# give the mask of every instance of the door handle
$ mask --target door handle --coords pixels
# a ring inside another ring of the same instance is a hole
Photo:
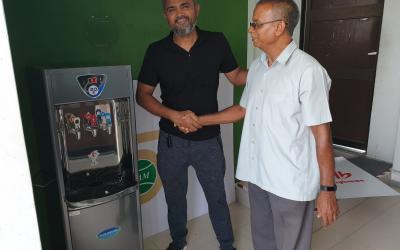
[[[370,52],[369,51],[368,56],[374,56],[378,55],[378,52]]]

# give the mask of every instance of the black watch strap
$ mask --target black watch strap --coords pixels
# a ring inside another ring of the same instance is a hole
[[[320,185],[320,191],[335,192],[337,189],[336,183],[334,186],[330,186]]]

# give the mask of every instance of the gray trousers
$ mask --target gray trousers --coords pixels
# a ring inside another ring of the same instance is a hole
[[[315,205],[314,201],[295,201],[282,198],[264,190],[249,182],[249,196],[251,215],[251,227],[254,250],[310,250],[314,212]]]
[[[161,130],[158,145],[157,166],[159,175],[163,184],[165,196],[168,207],[168,220],[172,241],[169,249],[181,249],[186,243],[186,239],[187,231],[186,227],[187,221],[187,202],[186,198],[188,185],[188,167],[192,165],[206,197],[208,205],[211,222],[217,238],[220,244],[220,249],[225,250],[233,250],[233,245],[234,239],[230,217],[229,209],[227,203],[224,185],[225,165],[222,143],[220,136],[200,141],[190,141],[169,134]]]

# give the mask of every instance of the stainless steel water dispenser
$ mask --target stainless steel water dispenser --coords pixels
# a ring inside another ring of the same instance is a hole
[[[44,75],[52,136],[56,162],[57,177],[63,212],[67,249],[72,250],[142,250],[142,240],[137,161],[137,154],[134,106],[134,97],[130,65],[101,67],[54,69],[44,69]]]

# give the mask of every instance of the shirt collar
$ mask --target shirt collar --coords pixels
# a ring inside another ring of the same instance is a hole
[[[198,36],[196,41],[194,45],[192,46],[199,44],[205,40],[206,36],[203,30],[201,30],[197,25],[195,28]],[[174,41],[173,38],[174,34],[173,31],[170,31],[169,35],[167,40],[169,44],[173,46],[177,46]]]
[[[278,62],[283,65],[285,65],[289,59],[290,57],[297,48],[297,45],[293,40],[281,53],[276,60]],[[268,58],[265,52],[262,54],[260,58],[263,64],[266,65],[268,64],[266,63]]]

